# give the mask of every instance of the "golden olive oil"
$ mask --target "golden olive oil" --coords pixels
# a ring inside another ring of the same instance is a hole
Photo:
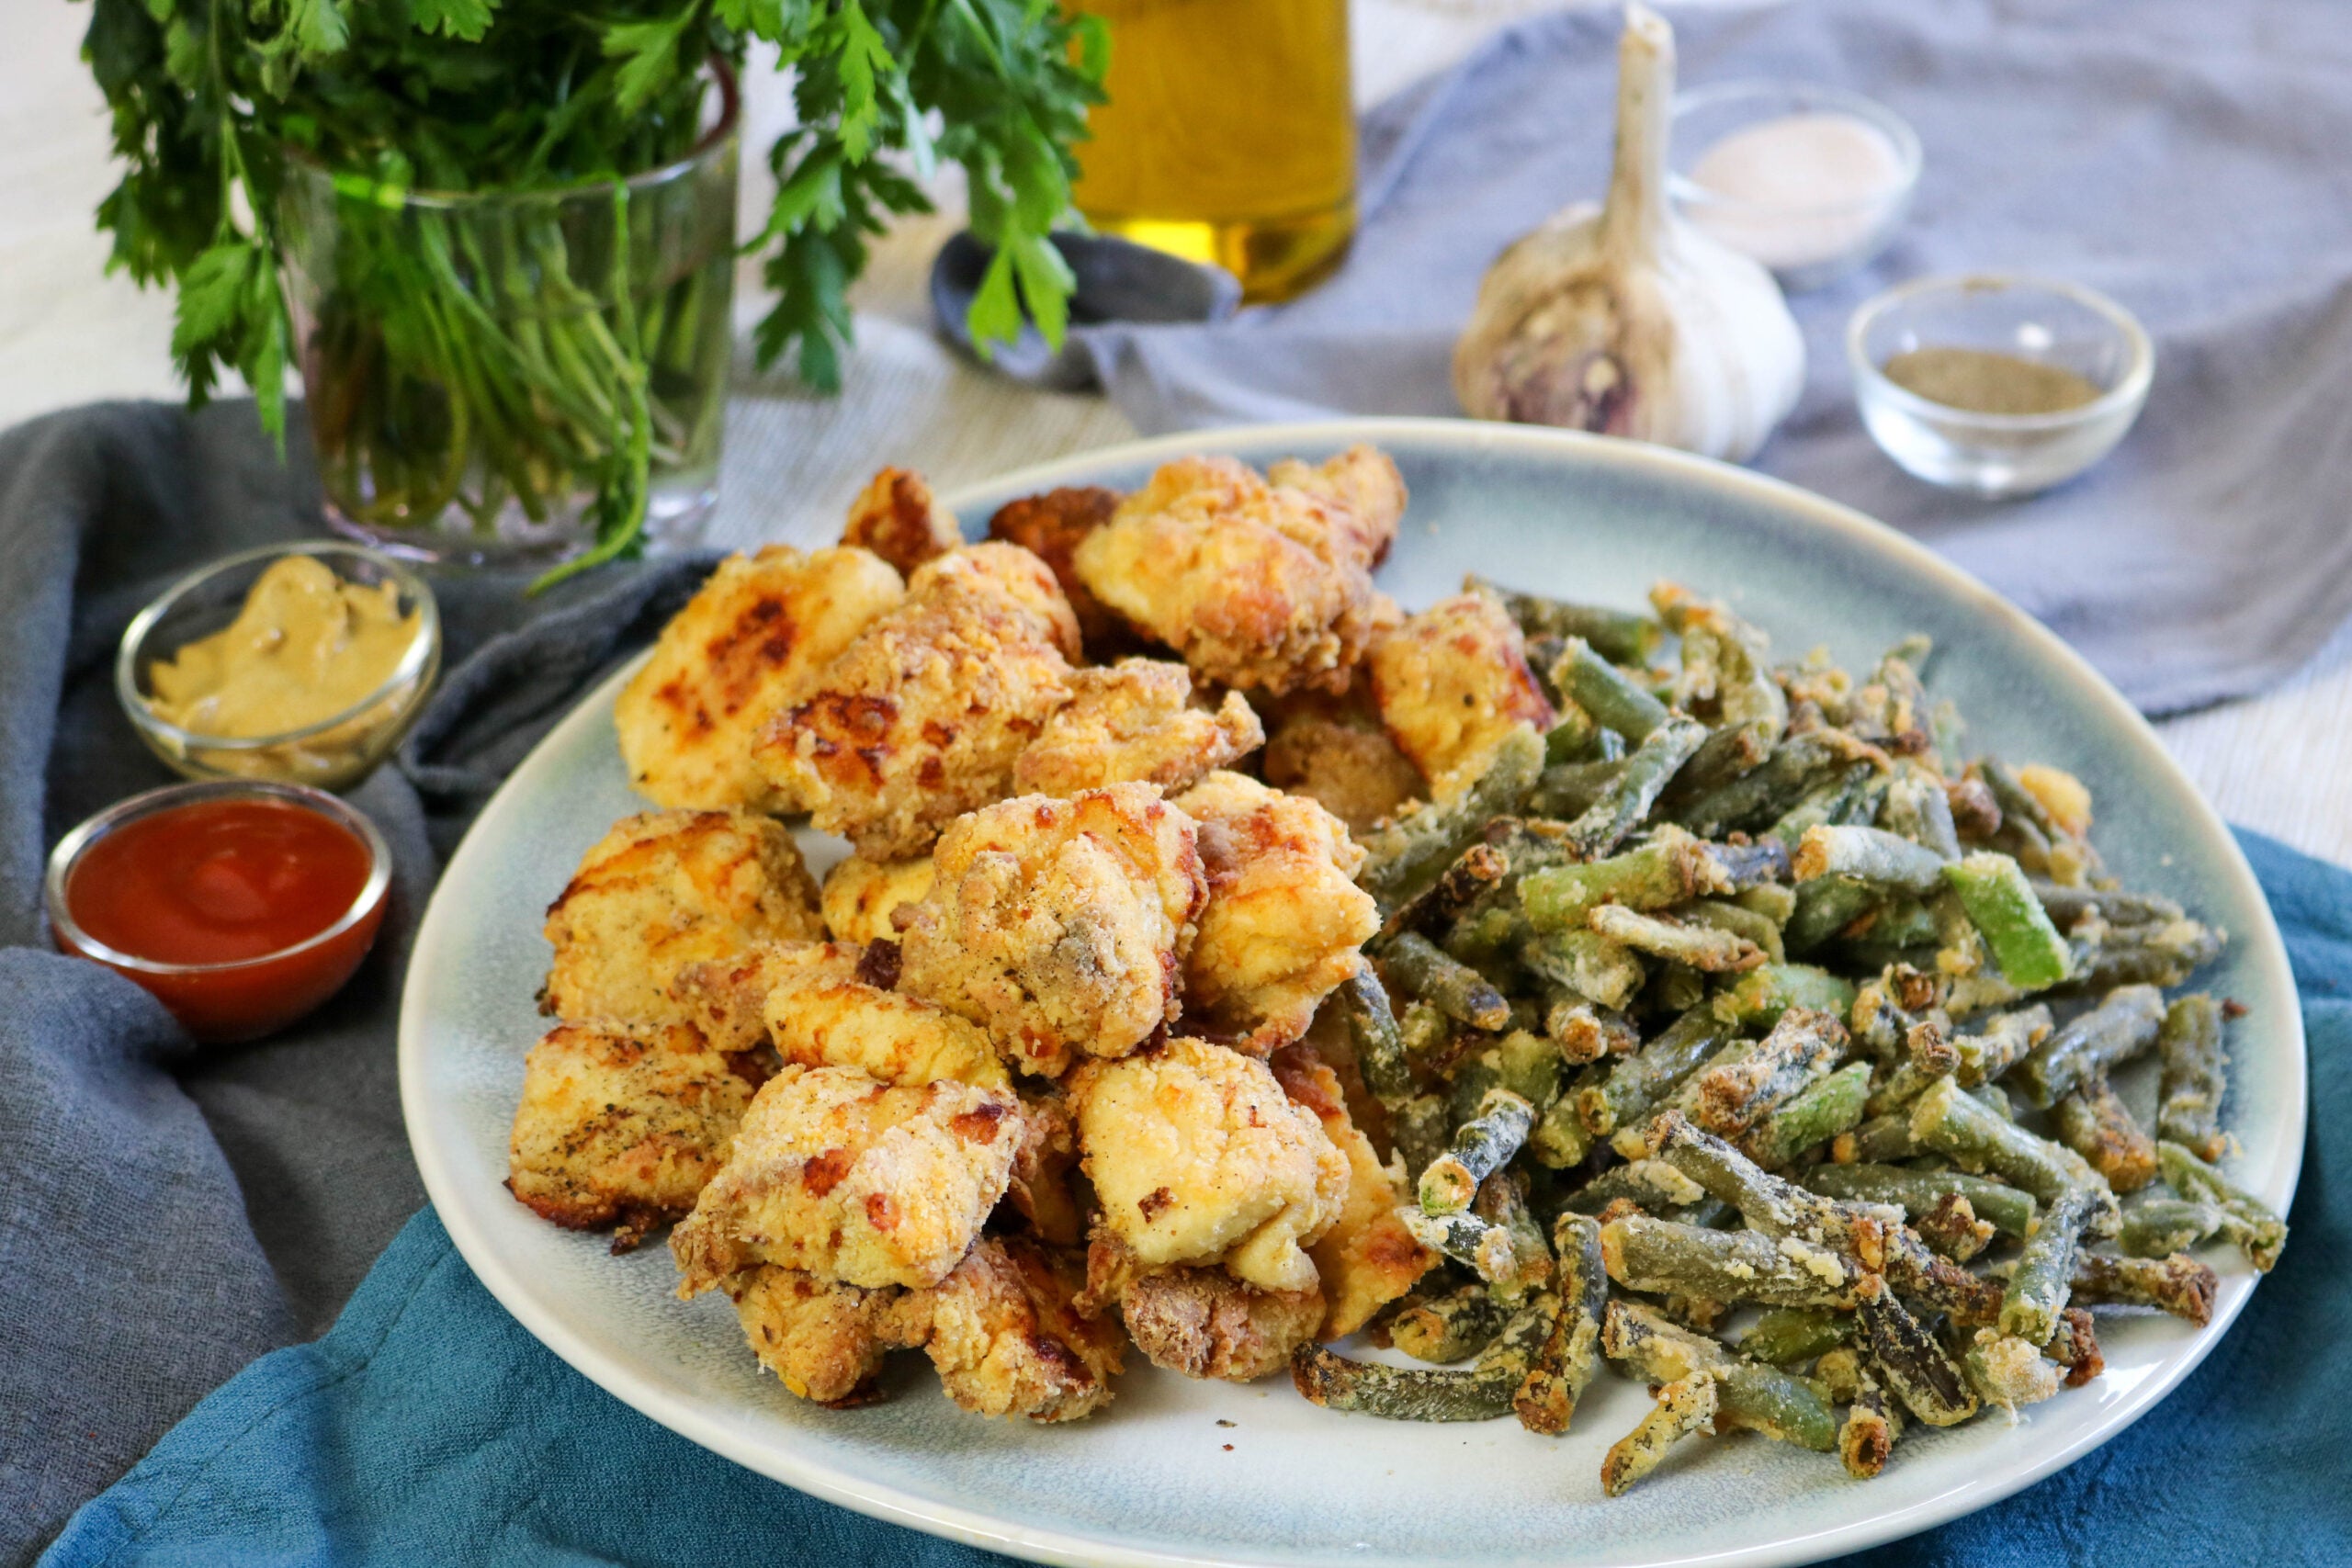
[[[1103,17],[1111,30],[1108,102],[1091,116],[1091,140],[1080,146],[1077,206],[1099,230],[1234,272],[1251,303],[1289,299],[1337,266],[1354,228],[1355,130],[1350,77],[1347,0],[1076,0],[1076,9]]]

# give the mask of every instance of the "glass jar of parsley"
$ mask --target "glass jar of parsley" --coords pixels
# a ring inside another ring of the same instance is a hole
[[[289,150],[279,209],[288,299],[329,524],[339,532],[412,558],[487,564],[572,557],[599,536],[604,511],[644,509],[644,536],[653,544],[690,542],[713,509],[729,356],[738,163],[735,84],[720,73],[721,113],[682,156],[629,178],[542,189],[428,190],[334,170]]]

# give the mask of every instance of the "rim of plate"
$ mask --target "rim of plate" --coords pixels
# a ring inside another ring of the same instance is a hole
[[[1278,446],[1305,450],[1389,436],[1464,450],[1571,453],[1584,461],[1661,474],[1740,500],[1802,514],[1812,526],[1911,568],[1993,617],[2036,649],[2142,743],[2161,778],[2185,798],[2222,852],[2222,866],[2258,917],[2258,930],[2234,937],[2288,998],[2299,998],[2275,918],[2233,832],[2164,749],[2146,719],[2084,658],[2047,628],[1969,573],[1884,523],[1786,481],[1663,446],[1568,431],[1435,418],[1366,417],[1202,429],[1099,447],[956,487],[941,503],[960,514],[977,494],[1046,489],[1109,467],[1142,465],[1191,452]],[[402,1112],[425,1191],[459,1254],[487,1290],[536,1339],[617,1400],[701,1446],[770,1479],[883,1521],[1022,1558],[1082,1568],[1297,1568],[1301,1561],[1350,1561],[1194,1553],[1008,1520],[867,1480],[827,1460],[741,1439],[705,1416],[698,1403],[611,1374],[596,1349],[544,1309],[470,1222],[465,1194],[445,1160],[424,1090],[420,967],[413,964],[404,985],[397,1044]],[[1624,1568],[1782,1568],[1905,1538],[1992,1505],[2061,1470],[2126,1429],[2179,1384],[2224,1337],[2261,1281],[2256,1275],[2158,1374],[2142,1381],[2076,1440],[1901,1508],[1810,1533],[1720,1551],[1644,1559]],[[585,713],[605,707],[645,657],[639,654],[594,688],[538,742],[480,812],[441,874],[446,881],[523,801],[560,736]],[[2299,1005],[2287,1010],[2294,1107],[2278,1212],[2290,1208],[2300,1173],[2309,1119],[2307,1048]],[[411,948],[424,952],[446,912],[435,888]]]

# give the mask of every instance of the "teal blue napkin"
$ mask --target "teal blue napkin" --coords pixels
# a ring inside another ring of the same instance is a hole
[[[430,1209],[407,1224],[323,1339],[266,1355],[207,1399],[120,1483],[83,1507],[42,1562],[49,1568],[92,1564],[671,1564],[696,1568],[752,1559],[839,1568],[965,1568],[1001,1558],[857,1516],[752,1474],[639,1416],[579,1376],[530,1337],[476,1281]],[[2352,1424],[2352,1294],[2339,1267],[2352,1239],[2352,875],[2250,833],[2240,835],[2284,931],[2303,1003],[2312,1068],[2311,1126],[2290,1248],[2222,1344],[2156,1411],[2091,1456],[2008,1501],[1908,1540],[1846,1560],[1871,1567],[2339,1563],[2352,1558],[2352,1489],[2344,1485]]]

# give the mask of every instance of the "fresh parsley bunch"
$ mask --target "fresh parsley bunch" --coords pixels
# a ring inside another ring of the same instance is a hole
[[[266,427],[283,433],[282,375],[293,347],[279,270],[280,210],[291,151],[363,189],[523,190],[618,180],[684,156],[694,144],[714,61],[740,70],[755,40],[773,45],[793,77],[797,125],[767,151],[778,194],[755,246],[776,299],[755,335],[763,365],[791,352],[808,383],[834,390],[852,329],[845,294],[888,216],[929,209],[922,186],[943,158],[967,172],[972,229],[996,251],[969,321],[978,342],[1010,342],[1027,310],[1051,341],[1060,339],[1073,280],[1047,236],[1069,207],[1074,146],[1100,94],[1108,45],[1098,18],[1068,17],[1049,0],[96,0],[84,52],[108,102],[124,176],[97,214],[113,237],[112,267],[179,289],[173,353],[198,402],[231,366],[254,389]],[[451,398],[582,412],[552,450],[514,457],[516,494],[550,463],[589,472],[602,489],[596,560],[632,549],[644,516],[644,451],[662,438],[644,413],[645,347],[623,332],[594,345],[615,365],[602,384],[562,386],[502,343],[468,354],[469,317],[456,272],[378,265],[361,310],[390,344],[427,343]],[[503,427],[514,441],[537,440],[530,419]]]

